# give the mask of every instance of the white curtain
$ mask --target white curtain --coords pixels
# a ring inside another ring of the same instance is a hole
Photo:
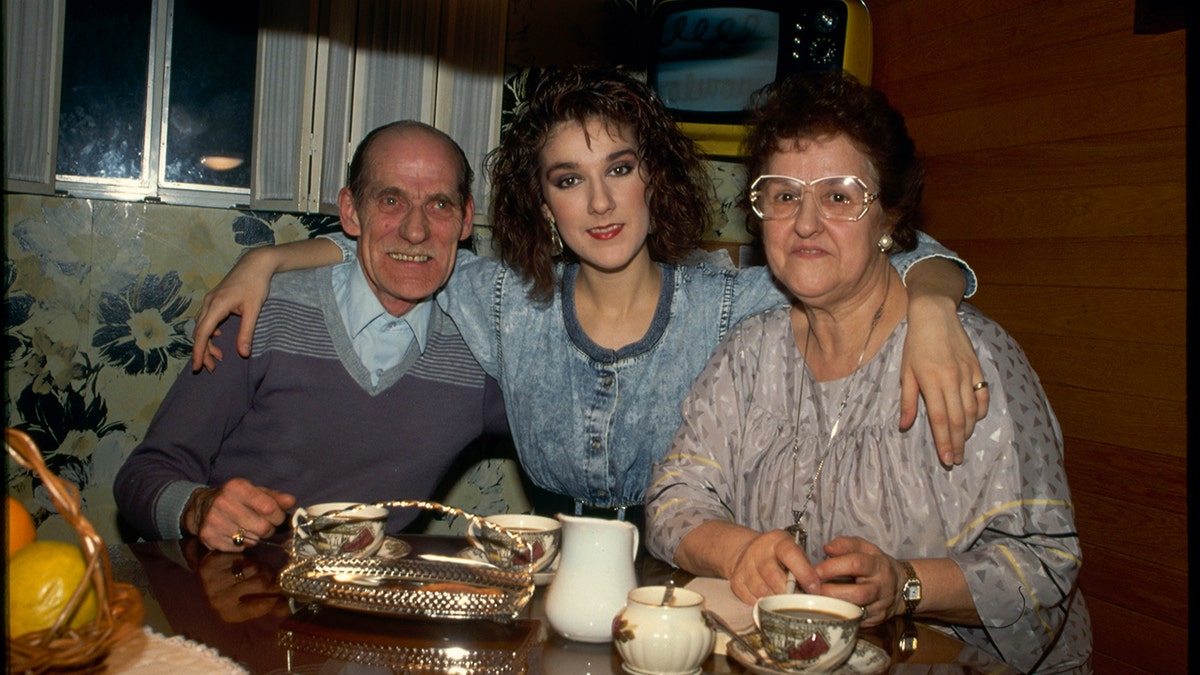
[[[65,0],[5,0],[5,145],[5,190],[49,194],[54,192],[63,33]]]
[[[337,213],[337,193],[344,184],[349,161],[358,142],[374,128],[397,120],[414,119],[435,125],[460,143],[476,171],[475,192],[477,220],[486,217],[488,188],[483,169],[484,155],[498,143],[507,9],[506,0],[323,0],[303,28],[295,10],[287,10],[285,0],[267,0],[277,13],[290,14],[291,23],[272,16],[271,26],[260,34],[260,67],[252,199],[253,208]],[[311,110],[311,132],[301,138],[291,133]]]
[[[265,0],[261,3],[255,95],[254,131],[252,144],[251,205],[255,209],[301,211],[308,210],[309,176],[308,156],[311,152],[312,107],[317,49],[315,14],[306,4],[282,0]]]

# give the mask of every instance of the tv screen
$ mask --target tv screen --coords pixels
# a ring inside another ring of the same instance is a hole
[[[655,87],[668,107],[679,113],[726,113],[743,110],[753,92],[776,79],[780,36],[780,17],[776,11],[739,7],[707,7],[676,12],[662,23],[655,50]]]
[[[793,73],[844,70],[869,84],[872,58],[870,16],[863,0],[657,0],[647,35],[647,79],[683,130],[710,156],[738,157],[746,108],[759,89]]]

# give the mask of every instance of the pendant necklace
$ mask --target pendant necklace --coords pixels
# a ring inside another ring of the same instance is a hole
[[[870,342],[871,337],[882,316],[890,287],[891,277],[889,274],[883,300],[874,315],[861,353],[841,401],[823,453],[801,508],[792,510],[794,523],[786,528],[800,548],[806,551],[808,533],[801,522],[814,498],[818,481],[835,439],[840,430],[840,423],[849,398],[861,372],[861,367]],[[800,420],[804,399],[805,372],[810,340],[812,336],[811,319],[807,327],[801,374],[794,437],[792,446],[793,458],[792,484],[791,493],[795,493],[798,459]]]

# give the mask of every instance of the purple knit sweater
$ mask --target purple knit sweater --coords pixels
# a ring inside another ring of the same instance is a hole
[[[352,348],[334,300],[329,267],[277,275],[255,329],[252,356],[246,360],[235,355],[239,317],[230,317],[216,342],[227,356],[213,372],[181,373],[153,419],[143,442],[134,450],[116,477],[113,491],[123,519],[147,540],[181,538],[179,520],[190,493],[199,486],[218,486],[235,476],[295,495],[301,505],[332,501],[374,501],[428,498],[460,451],[483,433],[508,433],[498,385],[475,362],[451,320],[434,304],[428,343],[423,354],[415,342],[398,367],[385,372],[376,386]],[[392,512],[388,531],[399,530],[419,514],[411,508]]]

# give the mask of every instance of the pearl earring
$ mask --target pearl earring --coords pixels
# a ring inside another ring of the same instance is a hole
[[[887,254],[893,246],[894,242],[890,234],[886,233],[882,234],[877,243],[878,248],[881,253]]]

